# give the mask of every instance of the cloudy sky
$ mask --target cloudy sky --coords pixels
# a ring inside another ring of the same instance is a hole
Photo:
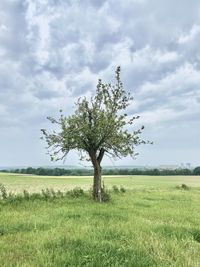
[[[57,117],[59,109],[63,109],[67,115],[73,112],[73,104],[77,97],[94,93],[98,78],[102,78],[106,82],[112,82],[116,66],[120,65],[122,69],[122,79],[125,88],[133,93],[135,99],[129,111],[141,116],[140,123],[145,125],[144,138],[154,141],[154,145],[143,146],[137,150],[140,154],[136,160],[128,158],[116,162],[109,159],[104,160],[104,165],[144,165],[177,164],[184,162],[189,162],[193,165],[200,165],[200,51],[199,47],[200,39],[200,0],[194,0],[94,0],[0,0],[0,166],[39,165],[51,165],[49,158],[45,153],[45,145],[40,139],[40,129],[50,127],[46,119],[48,115]],[[81,166],[76,153],[70,153],[65,163]]]

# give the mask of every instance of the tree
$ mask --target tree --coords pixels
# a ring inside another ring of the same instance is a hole
[[[69,151],[75,149],[79,151],[83,160],[85,154],[92,164],[94,169],[93,188],[93,198],[99,202],[103,201],[103,190],[101,172],[102,171],[101,164],[103,158],[105,154],[110,155],[115,158],[125,157],[129,155],[136,157],[135,146],[142,144],[149,143],[140,139],[140,135],[144,127],[144,126],[130,133],[127,128],[127,125],[132,125],[134,120],[138,120],[139,116],[128,116],[125,111],[133,99],[132,96],[123,89],[123,85],[120,78],[120,67],[117,67],[116,72],[116,84],[104,83],[99,79],[96,89],[96,94],[89,100],[85,97],[79,98],[76,104],[76,109],[74,114],[67,117],[63,115],[62,110],[59,120],[48,116],[48,120],[52,123],[59,125],[59,132],[55,132],[49,133],[44,129],[41,130],[43,134],[43,138],[47,143],[48,154],[51,156],[51,160],[60,160],[65,158]]]
[[[196,167],[193,171],[193,174],[196,175],[200,175],[200,166]]]

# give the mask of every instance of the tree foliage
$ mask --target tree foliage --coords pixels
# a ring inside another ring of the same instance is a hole
[[[133,168],[129,167],[131,168],[111,168],[113,169],[106,168],[102,170],[102,174],[105,175],[142,175],[163,176],[182,175],[187,176],[196,175],[200,175],[200,167],[198,173],[196,168],[195,167],[194,171],[190,169],[154,169],[156,168],[148,169],[141,169]],[[0,170],[0,172],[30,174],[48,176],[64,176],[62,175],[69,176],[90,176],[93,174],[93,170],[89,168],[87,169],[75,169],[53,168],[40,168],[42,167],[36,168],[35,168],[30,167],[21,169],[5,170]]]
[[[194,175],[200,175],[200,166],[196,167],[193,171]]]
[[[134,121],[140,117],[136,116],[129,117],[124,111],[129,105],[133,98],[123,89],[123,85],[120,79],[120,67],[118,67],[116,71],[116,78],[117,82],[115,85],[107,84],[103,84],[101,80],[98,81],[96,95],[89,100],[85,98],[79,98],[76,104],[76,109],[73,115],[66,117],[61,113],[61,117],[57,120],[54,118],[48,116],[49,121],[60,125],[60,131],[58,132],[48,133],[44,128],[42,131],[47,142],[50,156],[52,160],[59,160],[64,158],[70,150],[76,149],[81,152],[87,152],[94,151],[98,154],[97,158],[100,160],[104,153],[107,153],[116,158],[120,158],[128,155],[135,156],[135,146],[146,142],[140,139],[139,136],[143,130],[144,126],[130,133],[125,126],[133,124]]]
[[[75,113],[67,117],[63,115],[62,111],[59,119],[48,117],[51,123],[55,123],[59,125],[60,130],[57,132],[49,133],[44,129],[42,129],[43,135],[48,145],[48,152],[50,155],[52,160],[59,160],[65,158],[69,151],[75,149],[79,151],[82,156],[85,151],[88,158],[92,162],[94,169],[94,188],[96,180],[96,191],[99,192],[101,185],[101,169],[100,165],[105,153],[115,158],[120,158],[130,155],[133,157],[136,155],[135,146],[147,143],[139,138],[144,126],[132,132],[129,131],[127,126],[133,124],[140,116],[128,116],[126,111],[133,99],[131,95],[124,90],[120,77],[120,67],[117,67],[116,72],[116,83],[113,85],[109,83],[104,83],[99,79],[96,89],[96,94],[88,100],[87,97],[79,98],[76,104]]]

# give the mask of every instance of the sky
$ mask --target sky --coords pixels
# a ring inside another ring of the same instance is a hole
[[[194,166],[200,165],[200,8],[199,0],[100,0],[0,0],[0,166],[38,166],[59,164],[85,166],[86,162],[80,162],[76,152],[69,153],[65,162],[51,163],[45,149],[45,144],[40,138],[40,128],[46,128],[50,130],[51,126],[46,119],[47,116],[58,117],[60,108],[68,115],[73,114],[74,104],[78,97],[93,95],[99,78],[106,82],[114,82],[114,72],[117,66],[121,66],[121,76],[125,89],[133,94],[134,100],[129,109],[129,114],[141,115],[138,123],[145,126],[143,138],[154,142],[154,145],[145,145],[137,148],[138,157],[134,160],[129,157],[116,161],[106,157],[103,161],[103,165],[154,165],[190,163]]]

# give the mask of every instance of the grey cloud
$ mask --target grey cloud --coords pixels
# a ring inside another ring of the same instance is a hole
[[[80,6],[79,16],[73,17],[73,10],[77,11],[76,7],[68,5],[68,14],[71,16],[65,16],[65,12],[54,21],[51,22],[52,45],[52,49],[59,58],[57,61],[54,55],[52,58],[55,64],[50,70],[58,75],[65,76],[65,70],[70,71],[71,62],[66,62],[63,47],[71,44],[76,46],[74,51],[75,55],[70,50],[71,60],[74,69],[79,72],[84,66],[89,66],[92,72],[98,73],[109,67],[109,62],[118,61],[115,65],[123,64],[123,58],[118,59],[119,48],[117,52],[113,54],[113,45],[122,43],[126,37],[132,40],[132,44],[126,49],[131,52],[132,56],[142,49],[148,44],[156,54],[156,49],[181,53],[177,47],[177,37],[188,27],[192,27],[199,10],[195,8],[195,15],[189,16],[188,21],[181,24],[182,19],[177,21],[175,17],[181,14],[185,16],[189,8],[193,13],[193,7],[188,7],[186,1],[181,4],[181,11],[179,2],[173,8],[173,17],[171,20],[171,5],[167,4],[165,9],[165,15],[163,20],[162,16],[163,8],[159,3],[154,1],[154,5],[150,6],[147,2],[140,2],[130,1],[127,5],[119,1],[115,2],[104,3],[104,15],[97,9],[94,18],[94,9],[90,7]],[[178,62],[172,62],[159,64],[159,66],[151,65],[146,62],[146,66],[138,67],[137,62],[133,68],[133,73],[135,73],[136,79],[132,79],[130,83],[136,87],[143,81],[149,80],[151,82],[163,77],[178,67],[178,64],[182,64],[183,59]],[[86,48],[80,42],[85,39],[88,43],[87,37],[88,33],[90,37],[89,40],[94,45],[89,60],[86,52]],[[114,32],[111,25],[109,28],[109,22],[108,17],[113,18],[113,21],[120,24],[114,28]],[[127,71],[130,73],[130,67]],[[48,61],[47,65],[51,65]],[[195,2],[196,6],[199,3]]]
[[[40,84],[41,85],[37,85],[40,86],[39,89],[40,90],[35,90],[35,92],[33,93],[35,96],[37,98],[41,100],[44,99],[51,99],[59,97],[60,95],[58,91],[52,91]]]
[[[13,1],[13,2],[1,0],[0,6],[1,10],[5,10],[2,16],[1,22],[5,27],[5,33],[2,37],[1,35],[1,40],[0,45],[5,47],[6,49],[6,56],[12,58],[12,60],[18,60],[29,50],[26,39],[27,29],[27,25],[25,16],[26,12],[26,5],[25,1]]]
[[[143,115],[141,121],[148,125],[147,129],[154,127],[158,129],[167,127],[170,134],[170,127],[182,127],[189,133],[188,120],[191,124],[198,121],[199,115],[199,96],[200,57],[198,44],[200,40],[200,5],[198,0],[193,0],[192,3],[186,0],[173,1],[122,0],[101,1],[97,0],[78,1],[51,0],[46,2],[37,0],[17,0],[13,1],[1,0],[0,5],[0,59],[2,63],[0,67],[0,103],[1,129],[15,126],[17,132],[23,136],[23,132],[20,128],[30,128],[30,138],[34,138],[33,134],[45,121],[46,116],[55,114],[61,107],[69,114],[72,110],[72,104],[77,96],[85,95],[89,97],[94,93],[96,83],[99,77],[106,81],[114,81],[113,74],[117,65],[122,65],[122,78],[125,87],[131,91],[135,98],[135,105],[131,106],[129,110]],[[163,132],[162,143],[166,136]],[[160,138],[154,131],[155,137]]]
[[[199,85],[200,79],[199,81],[200,74],[197,69],[194,69],[190,66],[186,66],[179,70],[174,74],[162,80],[157,84],[148,84],[144,85],[140,92],[138,93],[136,98],[138,103],[135,109],[133,108],[136,112],[140,112],[145,119],[146,116],[146,123],[150,123],[156,124],[163,127],[166,127],[166,123],[169,124],[176,124],[180,126],[182,124],[188,124],[188,122],[196,121],[200,116],[200,106],[197,99],[200,95]]]

